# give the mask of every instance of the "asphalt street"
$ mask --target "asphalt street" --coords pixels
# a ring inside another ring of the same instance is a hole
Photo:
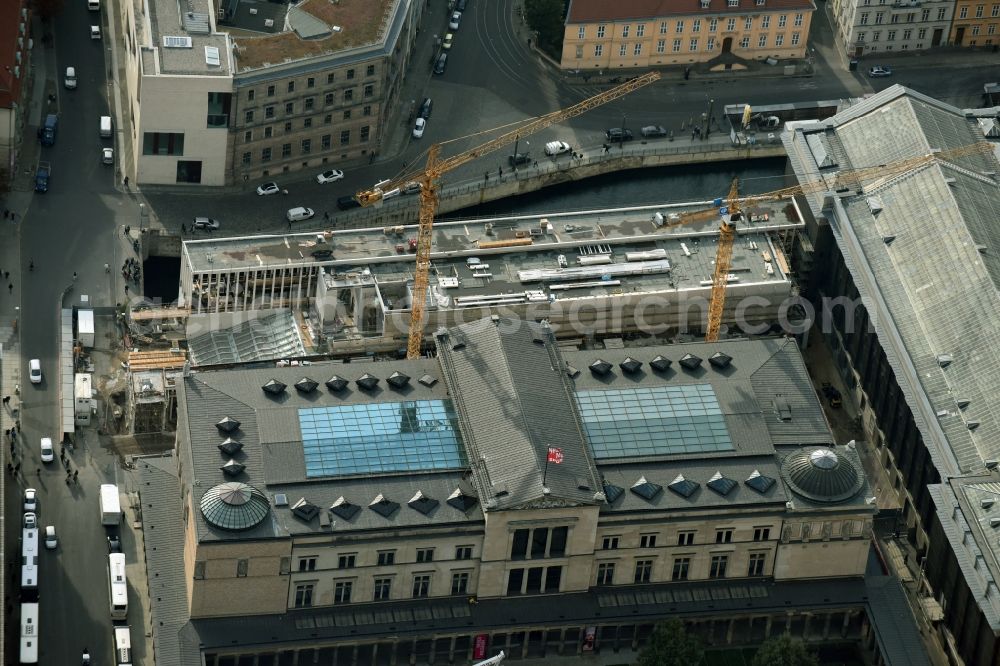
[[[58,457],[51,463],[40,462],[39,441],[45,435],[59,443],[61,431],[57,400],[59,309],[86,294],[97,307],[114,305],[118,297],[115,271],[105,272],[104,263],[116,266],[121,263],[121,243],[113,241],[121,221],[134,218],[138,202],[116,190],[115,168],[100,164],[99,116],[108,114],[105,56],[111,41],[90,40],[89,25],[101,19],[81,2],[70,2],[45,30],[54,36],[54,48],[46,48],[45,71],[35,71],[36,84],[57,97],[42,111],[59,113],[59,127],[55,146],[41,148],[40,158],[53,164],[50,191],[36,195],[20,229],[22,267],[16,277],[21,293],[20,335],[24,378],[28,359],[40,358],[44,377],[42,384],[21,383],[21,434],[18,456],[22,466],[17,484],[8,484],[7,506],[17,507],[21,490],[28,486],[38,489],[40,526],[55,525],[60,542],[57,551],[42,550],[39,580],[40,614],[39,625],[41,663],[76,665],[86,645],[98,664],[111,659],[111,629],[107,575],[107,544],[98,509],[98,486],[115,478],[115,459],[104,452],[94,436],[78,438],[76,449],[68,453],[68,469],[79,471],[78,483],[67,484],[65,467]],[[72,91],[61,86],[66,66],[76,67],[79,87]],[[8,553],[18,553],[18,530],[7,530]]]

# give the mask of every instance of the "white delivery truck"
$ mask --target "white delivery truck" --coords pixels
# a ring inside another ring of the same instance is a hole
[[[82,309],[78,311],[78,339],[81,345],[86,348],[93,348],[95,340],[95,332],[94,311],[91,309]]]
[[[102,524],[106,526],[115,526],[119,525],[121,516],[121,508],[118,489],[116,485],[112,484],[102,484],[100,488],[100,504]]]

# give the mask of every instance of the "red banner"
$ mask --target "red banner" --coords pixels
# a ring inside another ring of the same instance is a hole
[[[548,447],[547,461],[556,464],[562,464],[564,459],[563,452],[562,448]]]
[[[596,627],[588,627],[585,632],[582,647],[582,651],[587,652],[592,652],[594,649],[596,637]]]
[[[481,659],[485,658],[488,647],[489,638],[488,634],[480,634],[475,636],[474,642],[473,657],[475,659]]]

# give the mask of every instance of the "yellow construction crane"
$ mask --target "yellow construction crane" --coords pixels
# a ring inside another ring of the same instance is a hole
[[[744,198],[743,203],[780,200],[801,194],[848,189],[857,191],[862,185],[862,181],[884,181],[939,160],[948,160],[971,155],[992,153],[994,146],[984,141],[943,151],[936,151],[928,154],[875,166],[838,171],[831,183],[821,179]],[[709,314],[706,330],[706,342],[717,342],[722,320],[736,231],[736,223],[742,219],[741,202],[738,195],[738,179],[734,179],[726,199],[724,210],[718,207],[685,213],[665,222],[665,229],[721,216],[720,231],[713,274]]]
[[[437,182],[441,175],[559,122],[576,117],[592,109],[620,98],[659,79],[659,73],[654,71],[635,78],[625,83],[566,108],[538,117],[479,146],[439,161],[440,144],[434,144],[428,149],[426,166],[421,174],[404,176],[390,181],[381,183],[374,189],[358,192],[355,197],[361,205],[368,206],[376,203],[382,199],[384,194],[413,181],[421,183],[418,233],[416,241],[416,259],[407,350],[407,358],[411,359],[420,357],[423,336],[424,316],[429,277],[433,222],[438,203]]]

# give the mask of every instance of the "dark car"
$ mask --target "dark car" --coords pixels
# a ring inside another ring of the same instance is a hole
[[[437,75],[440,75],[444,73],[446,68],[447,63],[448,55],[442,52],[438,57],[435,63],[433,72]]]
[[[348,210],[362,206],[353,196],[342,196],[337,199],[337,207],[341,210]]]
[[[467,0],[457,0],[456,10],[460,12],[464,12],[466,9],[467,4]]]
[[[419,112],[419,116],[425,120],[430,118],[432,110],[433,104],[432,99],[428,97],[424,99],[421,105]]]
[[[666,129],[663,126],[653,125],[642,127],[641,132],[643,136],[648,138],[657,137],[665,137],[668,133]]]
[[[615,128],[611,128],[606,131],[605,136],[608,141],[613,143],[618,142],[629,141],[633,139],[633,135],[630,129]]]
[[[110,535],[107,537],[108,547],[108,553],[122,553],[120,538],[116,535]]]
[[[518,153],[508,156],[508,161],[511,166],[515,166],[527,164],[530,162],[530,157],[529,153],[525,152],[526,153]]]

